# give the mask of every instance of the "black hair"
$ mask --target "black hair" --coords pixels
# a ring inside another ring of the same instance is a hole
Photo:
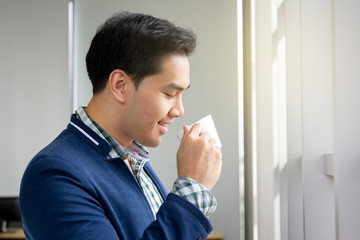
[[[141,81],[147,76],[161,72],[161,62],[164,55],[175,53],[184,54],[188,56],[194,51],[196,44],[196,35],[190,30],[176,26],[167,20],[154,17],[150,15],[135,13],[122,12],[114,15],[98,28],[86,56],[86,63],[88,74],[93,86],[93,94],[101,92],[105,88],[109,76],[112,71],[116,69],[120,69],[126,72],[132,79],[136,88],[140,85]]]

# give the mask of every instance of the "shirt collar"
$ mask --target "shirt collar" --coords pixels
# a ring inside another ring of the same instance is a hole
[[[146,147],[135,141],[134,141],[128,146],[124,148],[122,145],[113,138],[103,129],[94,121],[89,117],[85,111],[86,107],[82,106],[77,109],[75,113],[77,117],[86,125],[97,134],[107,142],[112,148],[107,158],[109,159],[114,158],[119,158],[125,159],[129,156],[133,165],[139,165],[143,166],[150,158],[149,152]]]

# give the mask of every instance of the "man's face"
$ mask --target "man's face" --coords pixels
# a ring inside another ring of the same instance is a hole
[[[131,139],[133,139],[146,146],[150,147],[154,147],[160,144],[162,136],[168,132],[167,126],[173,122],[175,117],[179,117],[183,115],[184,111],[182,103],[182,93],[190,86],[189,73],[189,63],[186,55],[174,54],[163,57],[160,73],[146,77],[143,80],[136,90],[133,87],[133,91],[127,102],[126,110],[125,112],[123,126],[127,136]]]

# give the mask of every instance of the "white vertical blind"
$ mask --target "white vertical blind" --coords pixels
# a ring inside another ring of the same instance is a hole
[[[249,11],[253,16],[247,18],[249,27],[245,34],[251,35],[250,53],[245,54],[246,63],[251,63],[253,69],[245,68],[245,84],[251,88],[246,88],[246,106],[253,106],[245,109],[245,113],[255,112],[246,123],[245,128],[253,128],[247,140],[245,156],[251,173],[250,179],[256,183],[254,194],[246,196],[252,204],[249,215],[253,216],[251,232],[252,239],[266,240],[279,239],[336,240],[358,239],[360,231],[357,225],[360,219],[360,191],[357,184],[360,180],[358,172],[360,168],[360,115],[359,111],[360,103],[360,71],[358,66],[360,53],[359,41],[360,41],[359,15],[360,5],[359,1],[321,0],[317,1],[303,0],[248,0],[244,4],[252,7]],[[325,174],[325,154],[335,154],[335,172],[334,177]],[[281,141],[281,128],[286,127],[286,142]],[[282,58],[281,50],[284,39],[287,58]],[[286,106],[286,121],[282,122],[282,105]],[[270,163],[280,163],[280,176],[277,168],[272,168]],[[285,66],[286,82],[282,81],[283,69],[281,65]],[[281,94],[285,83],[286,89],[286,98]],[[287,160],[281,158],[283,152],[287,152]],[[283,33],[280,28],[284,23],[287,29]],[[278,208],[279,199],[277,194],[280,194],[280,212]],[[257,149],[255,157],[251,149]],[[252,171],[256,165],[256,171]]]
[[[298,240],[304,240],[304,225],[303,184],[302,180],[303,173],[302,169],[303,161],[302,155],[303,150],[302,129],[302,112],[301,81],[302,77],[301,70],[301,34],[300,1],[296,0],[287,0],[285,6],[286,32],[286,75],[287,97],[287,128],[288,176],[288,222],[288,236],[281,239]]]
[[[335,99],[334,103],[335,111],[335,144],[334,142],[336,157],[336,176],[335,180],[336,184],[337,208],[337,231],[338,240],[358,239],[360,235],[360,230],[359,226],[360,218],[360,189],[358,185],[360,181],[360,110],[360,70],[359,66],[360,60],[360,17],[359,13],[360,9],[360,2],[355,0],[333,0],[334,14],[335,57],[334,62],[335,66],[334,95]]]
[[[324,156],[325,154],[334,152],[333,144],[334,138],[333,109],[332,58],[333,45],[332,32],[332,13],[331,2],[326,0],[313,1],[307,0],[301,1],[301,39],[302,92],[303,148],[303,173],[304,195],[305,239],[320,239],[335,240],[335,194],[333,178],[329,177],[324,174]]]

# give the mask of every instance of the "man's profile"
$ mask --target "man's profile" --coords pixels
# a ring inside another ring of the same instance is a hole
[[[37,154],[30,162],[23,176],[20,191],[20,207],[26,239],[158,239],[205,239],[213,229],[207,217],[215,211],[216,200],[210,191],[216,183],[220,175],[222,158],[220,149],[207,132],[202,132],[200,124],[195,124],[190,128],[184,125],[184,132],[177,155],[178,176],[175,181],[171,193],[167,192],[149,163],[150,156],[146,147],[155,147],[159,145],[163,136],[174,119],[183,115],[182,95],[190,85],[188,56],[194,51],[196,44],[195,34],[189,30],[178,27],[166,20],[143,14],[129,13],[120,13],[113,16],[99,27],[92,41],[86,57],[87,71],[93,87],[93,96],[87,106],[79,107],[72,116],[66,129],[52,142]]]

